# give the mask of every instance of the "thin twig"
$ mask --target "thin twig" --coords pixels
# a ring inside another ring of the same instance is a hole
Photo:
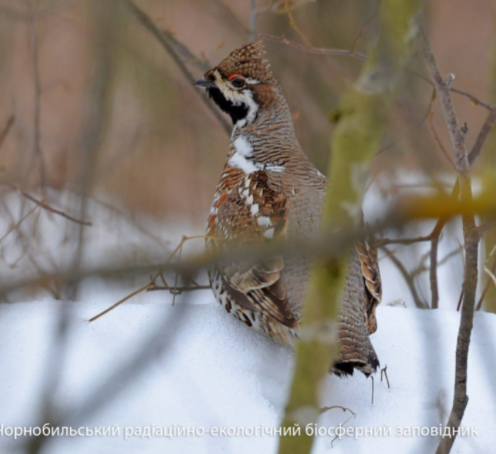
[[[392,244],[409,245],[416,243],[423,242],[427,242],[432,240],[432,232],[431,234],[414,238],[399,238],[397,239],[383,238],[376,240],[377,246],[380,247]]]
[[[148,285],[150,286],[145,290],[148,292],[155,291],[166,290],[170,292],[175,295],[176,294],[180,294],[186,291],[190,291],[205,290],[211,289],[210,285],[183,286],[176,287],[164,286],[152,286]]]
[[[352,416],[356,418],[356,413],[354,412],[350,409],[349,408],[338,405],[332,405],[334,406],[324,407],[319,410],[319,414],[322,414],[330,410],[335,409],[340,409],[344,412],[348,411],[349,412],[350,412]]]
[[[29,21],[33,18],[44,18],[48,17],[57,12],[66,8],[72,4],[80,0],[67,0],[60,3],[49,7],[32,12],[27,13],[20,11],[8,8],[4,6],[0,6],[0,14],[4,14],[11,19],[23,21]]]
[[[444,258],[438,261],[437,266],[441,266],[447,262],[448,260],[457,255],[460,254],[460,249],[456,248],[445,256]],[[411,272],[412,276],[416,277],[422,273],[430,270],[430,263],[428,267],[422,264],[421,265],[416,268],[416,269]],[[429,251],[425,254],[426,258],[430,256],[430,248]]]
[[[117,302],[116,303],[97,315],[89,319],[88,322],[92,322],[97,320],[99,318],[111,311],[126,301],[130,299],[140,293],[146,291],[150,284],[148,284],[144,286],[128,295]]]
[[[92,222],[88,221],[81,220],[69,215],[64,212],[54,208],[47,204],[43,201],[38,200],[26,192],[14,186],[12,188],[20,193],[24,197],[44,209],[52,213],[56,214],[65,218],[75,223],[87,226],[93,226]]]
[[[283,36],[279,37],[267,34],[260,34],[259,37],[266,40],[282,43],[302,51],[313,54],[326,55],[349,56],[357,58],[364,61],[367,60],[367,56],[358,52],[350,50],[340,49],[319,48],[301,44],[289,40]]]
[[[289,0],[284,0],[284,6],[290,22],[291,27],[293,28],[305,43],[308,46],[310,46],[310,42],[299,28],[296,23],[292,14],[291,8],[290,5]]]
[[[476,307],[476,311],[478,311],[481,309],[483,301],[491,285],[492,284],[496,285],[496,283],[494,283],[492,279],[487,279],[484,289],[480,297]],[[496,256],[493,263],[493,264],[491,268],[491,272],[494,274],[496,271]]]
[[[464,291],[463,286],[460,292],[459,299],[457,304],[456,311],[459,312],[461,308],[463,300],[464,295]]]
[[[347,50],[323,48],[319,48],[303,45],[289,40],[283,36],[281,37],[265,34],[259,34],[260,38],[284,44],[304,52],[323,55],[328,55],[347,56],[354,57],[363,61],[367,60],[367,56],[358,52]],[[475,105],[483,107],[490,111],[496,110],[496,106],[490,104],[485,102],[473,95],[463,90],[454,87],[450,87],[452,92],[467,98]],[[407,70],[408,72],[433,86],[435,85],[431,80],[424,76],[411,70]]]
[[[355,227],[336,232],[325,231],[312,240],[296,238],[293,242],[256,245],[242,245],[234,251],[224,248],[218,250],[195,255],[184,260],[180,266],[163,263],[150,265],[136,264],[113,266],[104,266],[90,267],[83,270],[64,270],[57,274],[46,273],[44,280],[57,279],[67,281],[79,281],[88,277],[113,275],[118,272],[121,276],[130,276],[145,275],[156,272],[157,268],[173,270],[178,270],[187,275],[194,274],[216,263],[228,261],[255,260],[265,257],[272,257],[280,254],[290,257],[306,254],[310,258],[317,260],[339,256],[357,241],[365,239],[363,229]],[[407,200],[401,200],[389,210],[387,214],[379,221],[369,228],[368,234],[376,234],[387,229],[400,229],[413,220],[435,219],[440,214],[447,218],[464,214],[476,213],[482,216],[494,216],[496,212],[496,203],[492,200],[486,198],[474,200],[472,204],[451,203],[448,198],[437,195],[426,197],[412,197]],[[14,280],[0,286],[0,296],[20,288],[39,284],[40,277]]]
[[[8,120],[4,128],[0,134],[0,149],[13,126],[15,122],[15,116],[11,115]]]
[[[381,372],[380,377],[382,383],[383,379],[383,375],[386,378],[388,389],[390,389],[390,383],[388,378],[387,369],[387,364],[382,370],[381,368]]]
[[[359,40],[370,26],[377,18],[379,16],[379,12],[378,12],[364,25],[357,36],[355,38],[350,49],[354,54],[356,45]]]
[[[446,223],[446,219],[440,218],[436,224],[431,234],[430,263],[429,279],[431,291],[431,309],[437,309],[439,304],[439,296],[437,271],[438,265],[438,250],[441,233]]]
[[[172,40],[168,33],[158,28],[150,17],[131,0],[124,0],[124,4],[143,27],[155,37],[170,55],[185,77],[192,86],[196,80],[187,67],[173,43],[175,41],[177,44],[177,40]],[[221,125],[225,132],[229,135],[231,134],[232,128],[228,121],[222,115],[214,105],[202,93],[201,98],[203,102],[216,119]],[[185,46],[182,46],[182,50],[185,51]]]
[[[46,186],[46,168],[40,142],[41,140],[41,83],[39,66],[38,37],[35,19],[35,15],[30,1],[26,0],[30,13],[30,23],[31,45],[33,68],[34,98],[33,129],[34,127],[34,147],[33,152],[38,162],[40,170],[41,185],[42,191]]]
[[[11,226],[4,235],[0,238],[0,242],[4,240],[9,234],[20,226],[24,220],[30,216],[38,207],[36,206],[29,211],[18,221],[12,225]]]
[[[465,214],[462,218],[466,255],[463,288],[463,300],[459,330],[456,349],[456,366],[453,404],[447,425],[452,437],[443,437],[437,449],[435,454],[449,454],[456,438],[455,429],[459,428],[468,403],[467,388],[467,377],[468,355],[473,324],[476,290],[478,275],[478,245],[480,237],[477,231],[474,215]],[[428,39],[424,29],[420,26],[418,36],[419,43],[423,53],[426,64],[440,101],[454,151],[456,167],[459,174],[461,200],[468,203],[472,203],[472,195],[470,175],[470,165],[464,135],[461,129],[456,115],[451,96],[451,87],[454,77],[451,73],[446,78],[442,77]]]
[[[324,407],[319,410],[319,414],[322,414],[330,410],[335,409],[340,409],[344,412],[348,411],[349,413],[350,411],[350,415],[343,424],[339,424],[339,427],[342,427],[344,425],[352,418],[356,419],[356,413],[354,412],[350,409],[349,408],[338,405],[333,405],[335,406]],[[338,437],[338,435],[336,435],[331,442],[331,447],[333,443]]]
[[[167,284],[162,274],[163,268],[167,266],[172,260],[179,251],[182,251],[183,244],[187,241],[192,239],[207,238],[207,236],[201,235],[192,236],[191,237],[183,236],[179,244],[170,255],[166,261],[159,269],[151,279],[149,283],[128,295],[102,312],[91,318],[88,322],[93,322],[102,316],[108,313],[126,301],[142,292],[150,290],[159,290],[155,283],[157,278],[161,277],[165,287],[164,289],[169,290],[175,296],[174,289],[176,291],[177,285],[173,288],[170,288]],[[196,290],[199,288],[190,288]],[[177,278],[175,283],[177,284]]]
[[[469,157],[469,162],[472,164],[479,155],[490,133],[496,122],[496,108],[489,113],[483,126],[470,152]]]
[[[414,130],[422,125],[425,121],[430,115],[432,110],[432,106],[435,99],[435,89],[433,89],[433,92],[427,108],[426,112],[421,119],[417,123],[410,126],[403,132],[399,134],[387,144],[380,149],[376,154],[376,156],[382,153],[390,148],[409,134]]]
[[[255,32],[256,22],[258,14],[258,11],[256,5],[256,0],[250,0],[251,2],[251,10],[249,26],[249,40],[250,42],[254,41],[255,37]]]
[[[184,235],[183,236],[179,247],[178,258],[178,263],[180,266],[182,256],[183,246],[188,237]],[[179,273],[176,271],[175,275],[174,288],[175,290],[178,286],[178,283]],[[177,292],[173,292],[173,297],[172,306],[176,305],[175,304],[176,297],[178,294]]]
[[[408,271],[404,265],[395,255],[394,251],[391,250],[384,245],[380,247],[387,253],[387,257],[394,263],[402,275],[409,288],[413,298],[415,305],[420,308],[426,308],[426,304],[422,301],[417,291],[414,277]]]
[[[433,133],[435,140],[442,152],[453,169],[456,169],[456,167],[449,155],[437,133],[434,124],[432,120],[432,116],[429,117],[429,122],[431,130]]]

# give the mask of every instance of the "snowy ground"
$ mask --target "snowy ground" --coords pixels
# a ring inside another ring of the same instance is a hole
[[[277,438],[269,436],[204,436],[154,437],[124,436],[137,430],[165,428],[211,430],[272,428],[280,424],[293,366],[292,351],[274,344],[223,312],[208,290],[181,296],[173,307],[172,297],[164,292],[143,293],[90,325],[87,320],[146,283],[139,278],[134,281],[85,279],[75,303],[64,303],[48,298],[42,300],[23,290],[8,295],[13,304],[0,304],[0,454],[18,452],[24,440],[15,440],[6,429],[11,427],[42,426],[46,421],[42,397],[52,393],[57,407],[65,416],[61,426],[120,428],[120,436],[53,437],[44,446],[44,454],[130,453],[219,454],[276,453]],[[371,401],[372,382],[360,374],[346,380],[328,376],[322,390],[322,406],[342,405],[356,413],[355,419],[335,408],[321,417],[319,426],[329,428],[346,422],[345,428],[391,428],[391,436],[354,438],[346,436],[331,443],[332,436],[319,437],[314,453],[432,453],[439,439],[428,436],[395,437],[397,430],[439,426],[451,408],[456,339],[460,315],[456,311],[464,265],[458,255],[439,268],[441,310],[427,311],[416,310],[409,291],[397,269],[386,259],[380,260],[384,284],[384,297],[378,313],[379,330],[371,337],[382,364],[387,366],[391,389],[376,375],[374,405]],[[141,224],[92,203],[88,215],[95,225],[87,233],[82,267],[132,263],[149,264],[163,262],[182,234],[201,234],[201,229],[182,224],[180,229],[165,229],[163,224],[141,218]],[[463,425],[477,430],[477,437],[458,437],[452,453],[494,453],[496,416],[496,315],[477,312],[470,354],[468,392],[470,399]],[[75,250],[71,236],[72,223],[60,229],[60,218],[39,211],[35,222],[31,217],[21,225],[22,235],[9,234],[0,244],[0,286],[36,275],[39,269],[49,274],[66,269]],[[388,191],[376,184],[368,193],[364,208],[370,222],[392,201]],[[456,223],[446,229],[440,244],[440,259],[458,247],[461,231]],[[397,249],[397,255],[410,269],[420,262],[427,246]],[[13,218],[0,217],[0,235],[7,231],[11,223],[25,214],[14,199],[5,202]],[[429,301],[427,272],[416,279],[420,298]],[[69,196],[52,194],[48,200],[55,206],[74,206]],[[403,237],[427,234],[432,224],[424,222],[419,229],[402,231]],[[22,237],[39,240],[29,255],[22,245]],[[202,242],[188,246],[190,253]],[[68,330],[57,334],[60,325]],[[401,302],[393,308],[387,304]]]
[[[122,432],[119,437],[77,437],[52,439],[43,453],[179,453],[212,454],[275,453],[276,437],[204,436],[167,438],[161,437],[143,438],[132,436],[125,441],[125,428],[164,427],[184,426],[189,428],[274,427],[280,421],[288,388],[293,356],[289,349],[275,345],[226,314],[205,291],[196,300],[172,306],[162,295],[144,304],[128,304],[90,325],[87,319],[107,306],[108,301],[95,298],[74,303],[71,309],[66,361],[61,366],[61,390],[56,394],[59,407],[73,409],[65,423],[74,427],[108,427],[118,424]],[[439,426],[439,404],[447,411],[451,405],[454,367],[454,353],[459,316],[453,311],[424,311],[399,307],[380,307],[378,315],[379,329],[372,339],[383,365],[387,365],[391,389],[375,378],[375,404],[371,404],[371,380],[358,375],[350,379],[327,377],[322,405],[343,405],[358,415],[346,423],[345,427],[377,428],[390,426],[393,434],[387,437],[342,438],[331,445],[332,437],[321,437],[314,452],[357,453],[373,452],[396,453],[431,452],[438,441],[436,437],[394,437],[398,428]],[[39,400],[40,378],[47,375],[46,365],[52,353],[53,330],[62,304],[49,299],[37,302],[0,306],[0,390],[0,422],[6,427],[40,425],[39,415],[33,410]],[[469,366],[469,404],[463,426],[477,428],[477,437],[458,438],[453,453],[493,453],[496,440],[494,429],[496,409],[494,374],[496,367],[496,315],[476,314]],[[153,332],[159,333],[147,361],[131,379],[129,385],[121,389],[114,375],[135,356]],[[95,388],[105,385],[103,396],[113,396],[102,408],[80,421],[76,409],[88,402]],[[339,410],[332,410],[320,418],[320,426],[335,427],[349,418]],[[0,452],[10,452],[22,442],[3,435],[0,439]],[[181,323],[170,340],[171,322],[178,322],[178,313]]]

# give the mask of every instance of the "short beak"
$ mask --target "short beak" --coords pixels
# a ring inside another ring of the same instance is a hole
[[[211,88],[215,87],[215,84],[213,82],[209,81],[203,76],[195,82],[194,85],[203,88]]]

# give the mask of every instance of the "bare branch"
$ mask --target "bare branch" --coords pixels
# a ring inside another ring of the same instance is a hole
[[[4,14],[11,19],[23,21],[29,21],[33,18],[45,18],[51,16],[51,15],[68,7],[74,3],[79,0],[66,0],[59,3],[49,7],[35,11],[31,11],[28,13],[21,11],[13,9],[8,8],[4,6],[0,6],[0,14]]]
[[[356,413],[354,412],[350,409],[349,408],[338,405],[332,405],[334,406],[324,407],[319,410],[320,415],[330,410],[335,409],[340,409],[344,412],[348,411],[349,412],[350,412],[353,417],[356,418]]]
[[[451,90],[454,93],[458,94],[467,98],[475,105],[477,106],[481,106],[487,109],[487,110],[494,111],[496,108],[496,106],[491,105],[485,102],[465,91],[459,89],[455,87],[452,87]]]
[[[402,275],[409,288],[413,298],[416,307],[421,308],[426,308],[427,306],[421,299],[416,288],[414,276],[408,271],[403,263],[395,256],[395,252],[391,250],[384,245],[380,247],[386,252],[387,256],[395,265]]]
[[[102,316],[108,313],[126,301],[144,291],[160,290],[165,289],[170,291],[174,296],[173,304],[174,306],[175,296],[181,292],[177,291],[181,288],[177,286],[177,278],[179,273],[176,270],[176,278],[174,287],[172,288],[168,286],[162,274],[162,269],[166,267],[170,263],[177,253],[182,254],[182,248],[185,242],[192,239],[205,238],[207,236],[190,236],[192,237],[183,236],[179,244],[170,255],[166,261],[159,269],[150,280],[149,283],[133,292],[117,302],[110,307],[90,319],[89,322],[93,322]],[[165,287],[158,287],[155,283],[158,277],[161,277]],[[191,290],[198,290],[198,284],[196,288],[191,288]]]
[[[354,51],[354,49],[346,50],[339,49],[319,48],[307,46],[289,40],[283,36],[279,37],[267,34],[260,34],[259,37],[267,40],[281,43],[297,49],[301,51],[314,54],[325,55],[348,56],[357,58],[363,61],[367,60],[367,56],[358,52]],[[452,87],[451,90],[452,92],[467,98],[475,105],[483,107],[491,111],[496,110],[496,106],[490,104],[485,102],[471,94],[458,88]],[[426,77],[414,71],[406,69],[407,71],[424,81],[434,86],[434,83]]]
[[[14,187],[12,188],[19,192],[22,196],[31,201],[42,208],[50,212],[58,215],[78,224],[88,226],[92,226],[91,222],[78,219],[71,216],[62,211],[56,209],[47,204],[43,201],[38,200],[26,192],[18,188]]]
[[[0,134],[0,149],[13,126],[15,122],[15,116],[11,115],[8,120],[4,128]]]
[[[35,13],[29,0],[26,0],[30,13],[29,25],[31,37],[31,46],[33,70],[34,94],[34,112],[33,116],[34,128],[34,145],[33,152],[38,162],[40,170],[41,186],[44,189],[46,185],[46,168],[40,142],[41,138],[41,85],[39,65],[38,42],[38,37],[35,19]]]
[[[351,50],[354,54],[356,45],[359,40],[364,34],[370,26],[379,16],[379,12],[378,12],[364,25],[357,36],[356,37],[353,42],[350,50]]]
[[[382,238],[376,241],[378,247],[380,247],[392,244],[409,245],[416,243],[423,242],[427,242],[432,240],[432,232],[430,235],[413,238],[404,238],[394,239],[386,238]]]
[[[10,226],[10,227],[5,234],[1,237],[0,238],[0,242],[4,240],[9,234],[20,226],[24,220],[28,218],[38,207],[36,206],[29,211],[18,221]]]
[[[130,299],[138,294],[143,292],[147,290],[150,285],[151,284],[146,284],[146,285],[128,295],[117,302],[102,312],[93,317],[88,320],[90,323],[97,320],[99,318],[111,311],[126,301]]]
[[[147,292],[163,290],[166,290],[173,294],[177,295],[187,291],[189,291],[206,290],[211,289],[211,285],[199,285],[195,286],[180,286],[176,287],[164,286],[149,286],[146,290]]]
[[[463,215],[463,229],[466,253],[464,279],[462,290],[463,294],[463,301],[461,318],[456,349],[456,366],[453,404],[447,425],[453,435],[452,437],[443,437],[435,454],[449,454],[456,437],[455,428],[459,428],[468,403],[467,388],[467,376],[468,354],[473,323],[476,290],[478,275],[478,245],[480,237],[473,215]],[[469,159],[465,143],[464,135],[460,127],[451,98],[451,85],[455,77],[450,73],[446,78],[442,77],[424,29],[420,26],[418,36],[419,43],[423,52],[427,67],[435,86],[443,111],[453,148],[457,170],[460,174],[459,181],[462,202],[472,202],[472,196]]]
[[[364,61],[367,60],[367,56],[353,50],[334,49],[322,48],[318,48],[300,44],[289,40],[283,36],[284,37],[279,37],[267,34],[260,34],[259,37],[266,40],[282,43],[302,51],[313,54],[326,55],[349,56],[357,58]]]
[[[256,0],[250,0],[251,2],[251,10],[249,26],[249,40],[250,42],[254,41],[255,37],[255,30],[257,17],[259,12],[258,11],[256,5]]]
[[[496,122],[496,108],[489,113],[489,114],[483,126],[469,155],[469,163],[472,164],[479,155],[492,129]]]
[[[289,19],[290,24],[291,26],[297,33],[305,43],[308,46],[310,46],[310,43],[308,39],[299,28],[297,25],[295,20],[292,14],[291,7],[289,1],[290,0],[284,0],[284,7]]]
[[[190,61],[196,62],[196,64],[201,61],[192,54],[184,45],[180,44],[166,32],[158,28],[150,17],[131,0],[124,0],[124,3],[132,14],[143,26],[147,30],[156,38],[169,54],[177,65],[187,80],[193,85],[196,80],[190,72],[182,58],[182,55],[186,54],[190,57]],[[222,115],[214,105],[208,100],[206,96],[201,95],[202,101],[221,125],[225,132],[230,136],[232,128],[228,121]],[[206,67],[202,65],[202,72]]]
[[[163,269],[176,270],[189,276],[194,274],[216,263],[227,261],[251,260],[283,254],[290,257],[304,253],[310,258],[320,260],[339,256],[357,240],[362,240],[371,234],[376,234],[387,229],[399,229],[413,220],[432,219],[441,216],[446,219],[463,214],[476,213],[483,216],[494,216],[496,212],[496,202],[491,198],[486,198],[475,199],[473,203],[465,205],[458,202],[453,202],[447,197],[438,195],[426,197],[413,197],[406,200],[402,199],[389,211],[381,221],[370,227],[366,233],[360,228],[349,228],[335,232],[325,231],[311,241],[306,241],[298,239],[290,243],[277,243],[269,245],[264,244],[260,246],[242,246],[234,253],[230,251],[224,251],[216,253],[202,253],[183,260],[181,266],[162,263],[148,265],[132,264],[113,266],[95,267],[82,270],[63,270],[57,274],[45,274],[42,279],[38,277],[18,280],[6,283],[0,287],[0,296],[20,288],[39,284],[41,280],[45,281],[50,280],[78,281],[93,276],[100,276],[105,277],[111,275],[129,276],[148,275],[155,273],[158,268]]]
[[[430,123],[430,127],[433,134],[436,142],[444,155],[454,170],[456,167],[449,155],[437,133],[431,117],[429,123]]]
[[[487,279],[487,281],[483,291],[477,304],[476,309],[478,311],[481,309],[483,301],[489,289],[492,284],[496,285],[496,283],[494,283],[492,279]],[[496,271],[496,255],[495,258],[493,262],[493,264],[490,270],[493,275]],[[487,259],[486,262],[485,268],[487,268]],[[493,253],[494,251],[496,249],[493,249]]]

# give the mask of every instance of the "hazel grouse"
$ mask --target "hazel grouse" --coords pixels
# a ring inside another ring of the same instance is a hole
[[[281,87],[271,72],[268,62],[260,57],[264,54],[262,41],[257,41],[234,51],[217,66],[208,72],[196,82],[197,86],[203,87],[219,108],[230,116],[234,124],[227,159],[217,187],[208,221],[207,234],[207,248],[217,250],[225,248],[232,249],[235,244],[257,243],[312,238],[319,232],[322,205],[326,187],[326,178],[315,168],[301,149],[295,135],[290,111]],[[279,343],[289,343],[297,333],[310,272],[310,259],[302,256],[272,257],[253,262],[243,260],[215,265],[209,272],[210,281],[216,298],[226,311],[253,328],[266,334]],[[381,299],[381,284],[375,249],[357,242],[352,252],[346,286],[342,296],[339,326],[340,353],[331,369],[337,375],[351,375],[356,368],[368,376],[378,368],[379,360],[368,336],[377,329],[375,310]]]

